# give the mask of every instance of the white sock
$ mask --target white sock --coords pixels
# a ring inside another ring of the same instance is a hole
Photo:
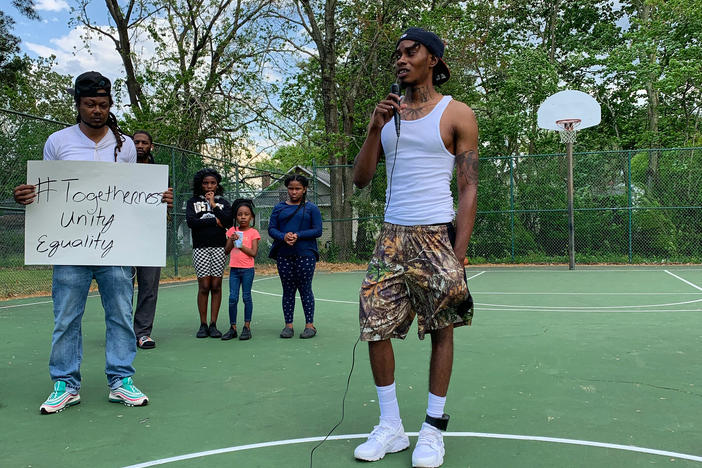
[[[446,401],[446,397],[441,397],[433,394],[429,391],[428,398],[428,404],[426,412],[428,416],[436,418],[441,418],[444,413],[444,409]]]
[[[399,407],[396,395],[395,381],[391,385],[380,387],[376,385],[380,409],[380,418],[395,425],[399,425],[401,422]]]

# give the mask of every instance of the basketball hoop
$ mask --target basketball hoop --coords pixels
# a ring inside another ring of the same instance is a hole
[[[576,129],[585,129],[599,124],[601,120],[601,109],[596,100],[587,94],[576,90],[563,90],[548,97],[539,107],[537,114],[537,124],[541,128],[560,132],[560,141],[567,144],[566,158],[568,166],[567,175],[568,221],[568,235],[569,269],[573,270],[575,266],[575,238],[573,196],[574,191],[573,174],[573,144],[576,138]]]
[[[556,120],[556,124],[559,128],[560,138],[561,143],[574,143],[576,139],[576,134],[577,128],[581,123],[581,119],[574,118],[570,119],[564,119]]]

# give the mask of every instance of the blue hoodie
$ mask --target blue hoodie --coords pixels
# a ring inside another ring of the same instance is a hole
[[[319,257],[316,239],[322,235],[322,219],[320,210],[315,204],[308,202],[301,205],[290,205],[285,202],[280,202],[274,207],[269,222],[268,233],[275,241],[271,249],[270,258],[295,256],[314,256],[318,261]],[[290,246],[284,241],[284,237],[287,232],[297,233],[298,239],[294,245]]]

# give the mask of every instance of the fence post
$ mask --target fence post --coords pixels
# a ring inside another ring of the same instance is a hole
[[[509,158],[510,180],[510,217],[511,239],[511,261],[514,262],[515,258],[515,244],[514,221],[514,188],[513,165],[513,161],[512,157]]]
[[[177,197],[177,186],[176,181],[178,180],[176,177],[175,151],[171,147],[171,176],[172,180],[174,205],[172,211],[172,219],[171,217],[172,225],[173,250],[174,268],[174,276],[178,277],[178,254],[177,217],[178,215],[177,210],[178,208],[176,203]]]
[[[628,201],[628,260],[631,264],[633,260],[632,249],[632,209],[633,211],[632,202],[632,195],[631,172],[631,166],[632,152],[631,150],[627,152],[627,160],[628,166],[627,171],[628,179],[627,183]]]
[[[237,199],[241,197],[239,192],[240,188],[240,179],[239,166],[237,162],[234,166],[235,170],[235,189],[236,197]]]

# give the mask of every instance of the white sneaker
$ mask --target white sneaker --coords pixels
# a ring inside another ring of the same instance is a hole
[[[440,467],[443,463],[443,459],[445,452],[442,434],[440,430],[425,422],[422,425],[418,437],[417,443],[412,455],[412,466],[416,468],[433,468]]]
[[[374,426],[374,430],[370,434],[366,442],[356,447],[354,454],[354,458],[365,461],[376,461],[381,459],[388,453],[395,453],[409,448],[409,439],[405,432],[401,423],[396,426],[390,424],[380,419],[379,425]]]

